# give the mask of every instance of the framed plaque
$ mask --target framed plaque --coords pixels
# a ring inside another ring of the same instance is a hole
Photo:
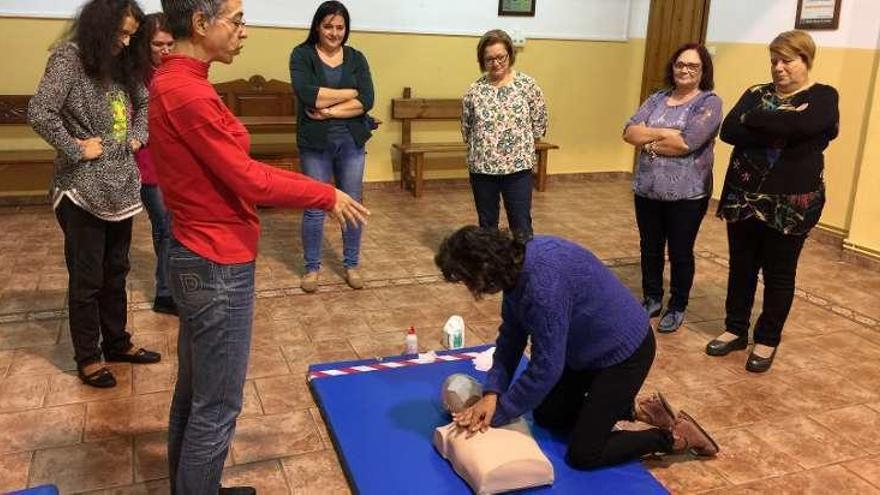
[[[843,0],[798,0],[798,5],[795,28],[805,30],[838,30],[841,2]]]
[[[535,16],[535,6],[536,0],[499,0],[498,15],[501,16]]]

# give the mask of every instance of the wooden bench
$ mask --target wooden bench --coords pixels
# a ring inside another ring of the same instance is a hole
[[[0,204],[27,204],[42,203],[46,201],[48,189],[54,169],[54,163],[55,151],[47,148],[37,148],[33,149],[9,150],[0,151]],[[7,127],[17,127],[28,126],[27,119],[27,108],[31,95],[0,95],[0,126]]]
[[[400,188],[410,189],[414,197],[421,197],[424,186],[424,171],[425,155],[444,153],[464,153],[468,151],[464,142],[412,142],[412,124],[416,121],[460,121],[462,104],[462,99],[439,99],[413,98],[411,88],[407,87],[403,89],[403,97],[392,99],[392,118],[402,121],[402,141],[393,145],[401,154]],[[548,151],[560,147],[540,140],[536,144],[537,162],[534,172],[536,190],[543,192],[546,188]]]
[[[231,110],[254,135],[283,135],[283,140],[275,142],[256,142],[252,144],[251,155],[256,159],[282,168],[294,170],[298,169],[298,152],[296,144],[296,104],[290,83],[276,80],[267,81],[259,74],[246,80],[242,79],[214,85],[219,95]],[[43,202],[53,173],[55,152],[50,148],[29,149],[0,151],[0,204],[15,204]],[[27,127],[27,108],[31,95],[0,95],[0,126]]]
[[[296,101],[290,83],[277,80],[267,80],[259,75],[255,75],[246,80],[242,79],[215,84],[214,88],[232,113],[238,117],[252,135],[280,134],[286,137],[283,141],[267,143],[261,142],[252,142],[250,153],[254,159],[290,170],[298,170],[298,149],[296,143]]]

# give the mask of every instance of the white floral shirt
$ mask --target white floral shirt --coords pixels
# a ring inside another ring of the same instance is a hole
[[[535,140],[540,139],[546,133],[548,114],[542,90],[530,76],[516,70],[512,82],[500,87],[493,86],[485,75],[473,83],[464,96],[461,120],[462,134],[468,149],[467,161],[471,173],[498,175],[510,174],[532,168],[535,163]]]

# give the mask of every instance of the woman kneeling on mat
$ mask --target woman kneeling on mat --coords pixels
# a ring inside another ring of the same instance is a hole
[[[476,298],[503,291],[502,316],[493,364],[488,374],[481,401],[452,417],[458,426],[473,434],[506,424],[531,410],[538,426],[572,431],[565,460],[574,468],[587,469],[616,464],[654,453],[690,452],[700,456],[714,456],[720,448],[686,412],[676,414],[660,394],[634,401],[648,373],[655,355],[655,343],[648,318],[638,301],[604,264],[589,251],[564,239],[540,235],[524,243],[506,232],[465,226],[444,240],[434,260],[448,282],[464,283]],[[611,431],[619,420],[639,420],[655,427],[640,431]],[[532,357],[524,373],[510,384],[530,336]]]

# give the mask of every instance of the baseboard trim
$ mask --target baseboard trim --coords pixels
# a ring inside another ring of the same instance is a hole
[[[880,272],[880,251],[856,245],[847,241],[843,241],[841,257],[844,261],[850,262],[858,266],[872,271],[876,271]]]

